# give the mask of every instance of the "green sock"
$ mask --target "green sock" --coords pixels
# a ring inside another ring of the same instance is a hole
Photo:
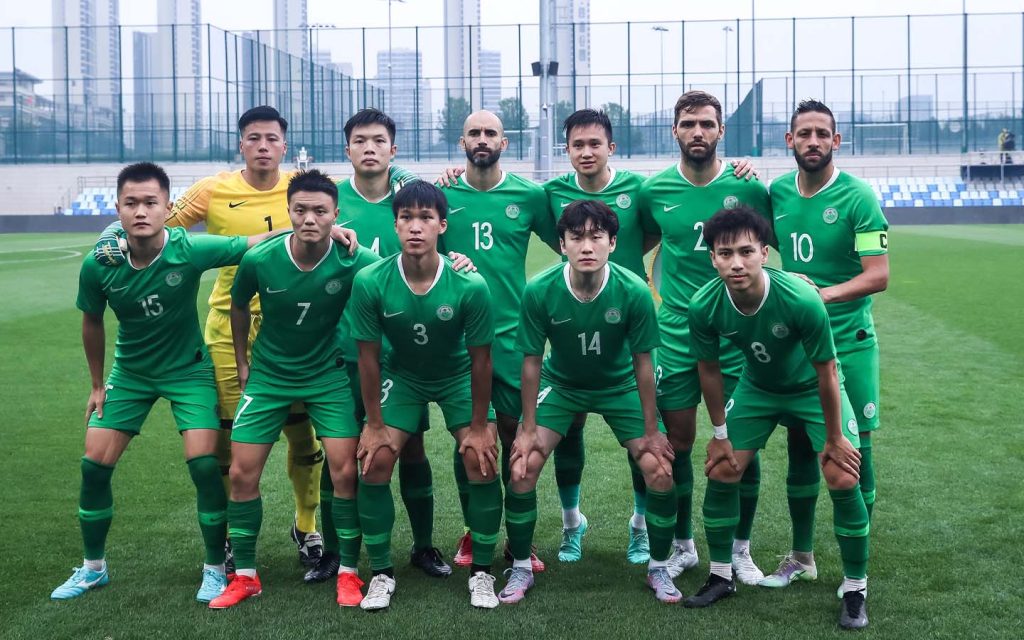
[[[85,560],[99,560],[105,558],[105,541],[113,518],[113,500],[111,482],[114,467],[103,465],[84,457],[81,461],[82,480],[78,515],[83,541]]]
[[[580,488],[585,460],[583,433],[583,425],[573,425],[569,429],[565,436],[554,449],[554,460],[555,478],[562,509],[566,510],[579,508]]]
[[[866,578],[869,553],[869,532],[870,528],[868,515],[859,487],[850,489],[829,491],[833,502],[834,514],[834,530],[839,544],[844,576],[855,579]]]
[[[332,504],[333,526],[324,527],[332,530],[342,566],[352,568],[357,566],[362,538],[357,502],[356,498],[344,498],[331,495],[327,500],[322,500],[321,504]]]
[[[639,515],[645,515],[647,506],[646,484],[644,480],[642,472],[631,455],[627,451],[626,455],[630,469],[633,490],[634,512]]]
[[[509,542],[510,550],[514,559],[525,560],[530,558],[532,542],[537,519],[537,496],[535,490],[520,494],[508,489],[505,495],[505,510],[506,530]]]
[[[458,451],[457,443],[453,455],[453,468],[458,491],[463,520],[463,525],[467,531],[469,528],[469,480],[465,468],[462,455]]]
[[[187,461],[189,472],[197,492],[197,510],[199,525],[205,548],[205,563],[216,566],[225,562],[225,540],[227,532],[227,500],[221,478],[218,461],[213,454],[193,458]]]
[[[863,496],[869,519],[871,518],[876,497],[876,480],[874,471],[871,438],[871,432],[862,432],[860,435],[860,450],[861,455],[860,478],[860,489]]]
[[[668,492],[661,492],[648,488],[646,492],[647,508],[646,520],[650,544],[650,556],[652,560],[659,561],[667,560],[670,554],[676,525],[678,503],[674,486]]]
[[[735,531],[739,518],[739,483],[724,483],[708,478],[703,510],[705,529],[710,558],[711,562],[730,563]]]
[[[753,457],[741,478],[739,488],[739,500],[740,510],[739,519],[735,533],[735,539],[750,540],[754,520],[758,503],[761,472],[759,451]]]
[[[470,482],[470,494],[469,503],[470,525],[473,544],[473,565],[483,567],[492,565],[494,553],[500,530],[502,515],[502,491],[501,484],[496,477],[489,481],[481,482]]]
[[[691,460],[691,450],[675,451],[675,458],[672,464],[672,468],[675,485],[676,496],[678,505],[677,512],[677,519],[675,527],[675,538],[685,540],[693,538],[692,525],[693,470]]]
[[[338,553],[339,547],[339,541],[335,529],[333,509],[334,488],[329,469],[322,471],[320,482],[320,497],[321,525],[324,553]]]
[[[372,570],[379,571],[393,567],[391,556],[391,539],[395,518],[394,504],[390,483],[370,484],[360,481],[358,487],[357,503],[360,526]]]
[[[819,493],[820,471],[818,457],[806,435],[802,432],[799,437],[790,437],[788,443],[788,457],[787,496],[792,525],[792,550],[807,553],[814,552],[814,528],[816,505]]]
[[[401,497],[408,513],[413,539],[414,549],[424,549],[433,547],[432,535],[433,531],[434,502],[432,478],[432,472],[429,461],[425,460],[407,463],[400,462],[398,471]]]
[[[229,526],[228,530],[237,569],[256,569],[256,542],[262,524],[263,512],[262,498],[259,496],[252,500],[242,502],[228,501],[227,513]]]

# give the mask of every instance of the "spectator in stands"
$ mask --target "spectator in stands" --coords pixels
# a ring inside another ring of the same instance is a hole
[[[997,139],[1000,153],[1000,162],[1004,164],[1012,164],[1012,153],[1015,149],[1015,134],[1006,128],[1003,128],[1000,133]]]

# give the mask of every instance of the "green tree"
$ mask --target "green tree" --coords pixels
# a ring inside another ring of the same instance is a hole
[[[441,139],[451,145],[457,144],[461,136],[464,123],[471,112],[470,104],[463,97],[447,97],[446,104],[439,116],[437,128],[441,135]]]
[[[643,153],[643,137],[641,129],[637,126],[631,127],[631,116],[629,110],[625,109],[618,103],[611,102],[602,105],[601,108],[608,116],[613,128],[613,135],[617,143],[618,153],[622,154]]]
[[[502,99],[499,103],[499,107],[500,111],[499,115],[506,130],[524,130],[530,128],[530,118],[521,100],[515,96]]]

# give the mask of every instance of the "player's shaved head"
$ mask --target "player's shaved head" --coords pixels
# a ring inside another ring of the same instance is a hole
[[[503,136],[504,132],[502,121],[497,115],[488,110],[478,110],[468,116],[464,122],[463,133],[465,134],[473,130],[481,130],[492,129],[496,130],[499,136]]]

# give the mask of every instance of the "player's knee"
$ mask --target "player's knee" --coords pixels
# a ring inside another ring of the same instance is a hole
[[[259,472],[255,467],[251,467],[240,462],[236,459],[232,464],[230,468],[229,475],[231,486],[231,498],[237,501],[248,500],[258,494],[259,482]]]
[[[355,495],[358,478],[358,466],[354,457],[336,462],[331,460],[330,469],[330,476],[335,492],[345,497],[350,497]]]
[[[373,484],[380,484],[390,482],[397,458],[395,454],[392,450],[383,447],[378,449],[367,469],[364,465],[363,475],[364,481]]]
[[[709,479],[724,483],[739,483],[742,474],[731,466],[728,462],[722,461],[711,469],[707,475]]]
[[[643,473],[645,484],[650,488],[656,491],[663,492],[671,490],[674,481],[670,470],[666,471],[661,464],[658,464],[651,455],[644,456],[645,463],[641,463],[640,466]]]
[[[475,450],[469,449],[463,454],[463,462],[468,479],[473,482],[480,482],[487,479],[483,474],[480,467],[481,461]]]
[[[859,479],[853,474],[845,471],[840,468],[830,460],[823,466],[823,472],[828,488],[832,490],[847,490],[859,486]]]

